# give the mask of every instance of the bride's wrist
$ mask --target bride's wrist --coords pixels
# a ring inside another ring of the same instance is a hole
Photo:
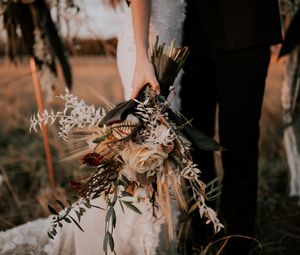
[[[138,63],[139,62],[149,61],[149,57],[147,52],[145,51],[137,51],[136,59]]]

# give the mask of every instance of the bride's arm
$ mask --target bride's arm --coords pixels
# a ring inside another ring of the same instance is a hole
[[[131,3],[133,24],[135,42],[136,46],[136,62],[134,74],[133,79],[133,90],[130,98],[136,98],[138,94],[145,84],[150,83],[152,89],[159,93],[159,84],[156,78],[154,68],[152,64],[149,59],[148,53],[149,41],[149,26],[151,11],[151,0],[131,0],[130,3]]]

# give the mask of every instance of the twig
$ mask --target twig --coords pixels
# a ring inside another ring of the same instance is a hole
[[[260,242],[256,239],[248,236],[238,235],[230,235],[219,239],[213,242],[209,243],[209,246],[208,244],[203,252],[201,252],[201,255],[205,255],[208,254],[209,249],[218,242],[226,240],[218,252],[217,255],[221,253],[219,252],[222,251],[230,238],[235,238],[233,237],[242,238],[255,241],[258,245],[261,250],[262,248],[262,246]]]
[[[0,216],[0,221],[9,226],[10,227],[15,227],[15,225],[8,221],[4,218]]]
[[[0,85],[0,88],[2,88],[8,85],[13,84],[17,84],[17,82],[23,80],[24,78],[28,78],[30,76],[31,72],[27,72],[24,74],[14,78],[7,81],[6,81]]]
[[[286,236],[296,239],[300,239],[300,235],[298,235],[293,233],[287,232],[283,230],[278,233],[280,233]]]
[[[27,217],[25,215],[21,206],[20,200],[19,200],[18,196],[14,190],[12,185],[3,166],[1,164],[0,166],[0,170],[3,177],[3,180],[10,192],[16,205],[20,212],[22,217],[25,222],[27,221]]]
[[[216,255],[220,255],[224,248],[227,244],[229,240],[230,239],[226,239],[225,242],[224,242],[219,250]]]

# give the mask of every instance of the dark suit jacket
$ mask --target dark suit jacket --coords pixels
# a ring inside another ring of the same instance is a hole
[[[197,33],[197,26],[200,33],[204,33],[210,43],[218,49],[228,50],[263,45],[271,45],[281,43],[282,39],[281,30],[281,25],[278,2],[277,0],[187,0],[187,19],[189,19],[187,24],[185,24],[191,28],[184,27],[189,30],[192,29],[193,33]],[[194,17],[189,17],[190,15]]]

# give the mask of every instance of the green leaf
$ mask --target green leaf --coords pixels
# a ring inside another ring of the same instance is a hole
[[[108,234],[108,238],[111,252],[112,251],[114,251],[114,241],[111,233],[107,232]]]
[[[121,201],[119,200],[118,200],[120,205],[123,212],[124,214],[125,212],[124,207]]]
[[[72,207],[68,207],[66,211],[66,215],[68,215],[72,209]]]
[[[108,222],[112,216],[113,210],[114,210],[113,206],[110,206],[108,212],[107,210],[105,221]]]
[[[87,202],[83,202],[83,203],[87,208],[91,208],[91,205],[89,201],[85,201]]]
[[[141,212],[137,207],[132,204],[132,202],[124,201],[122,201],[128,208],[139,214],[143,214]]]
[[[165,96],[161,95],[157,95],[156,98],[161,102],[166,102],[166,100]]]
[[[51,228],[53,229],[49,232],[54,236],[56,236],[57,232],[55,228]]]
[[[118,178],[118,174],[116,173],[112,175],[108,178],[108,179],[112,181],[116,180]]]
[[[114,206],[116,202],[118,197],[116,193],[115,193],[113,198],[112,205]]]
[[[124,191],[120,194],[122,194],[122,197],[133,197],[131,196],[133,195],[128,192]]]
[[[126,184],[125,188],[128,187],[128,186],[130,183],[129,179],[125,176],[126,175],[121,174],[121,179],[120,180]]]
[[[71,220],[67,217],[64,218],[64,219],[67,223],[71,223]]]
[[[80,211],[80,213],[82,216],[85,211],[86,213],[86,209],[82,207],[80,207],[79,209]]]
[[[213,180],[206,184],[206,194],[207,200],[212,201],[216,199],[221,195],[222,185],[219,184],[219,177],[213,179]]]
[[[216,184],[218,185],[220,180],[220,178],[218,177],[215,178],[210,181],[211,182],[206,183],[206,187],[213,186]]]
[[[82,214],[80,212],[76,211],[75,212],[76,214],[79,222],[80,222]]]
[[[102,136],[94,139],[92,142],[98,144],[102,142],[106,139],[106,135],[104,136]]]
[[[116,223],[116,214],[114,209],[113,207],[112,216],[112,224],[115,229]]]
[[[50,239],[54,239],[54,238],[49,231],[48,233],[47,231],[47,234]]]
[[[71,216],[69,216],[71,219],[82,232],[84,232],[84,231],[77,221]]]
[[[102,210],[106,210],[103,208],[95,205],[91,205],[91,207],[97,208]]]
[[[48,204],[48,208],[51,213],[56,215],[60,215],[59,214],[54,208],[49,205]]]
[[[56,199],[56,202],[63,208],[61,209],[65,209],[65,206],[64,205],[60,200]]]
[[[107,248],[109,240],[109,233],[108,230],[105,234],[105,236],[103,242],[103,249],[106,255],[107,253]]]

